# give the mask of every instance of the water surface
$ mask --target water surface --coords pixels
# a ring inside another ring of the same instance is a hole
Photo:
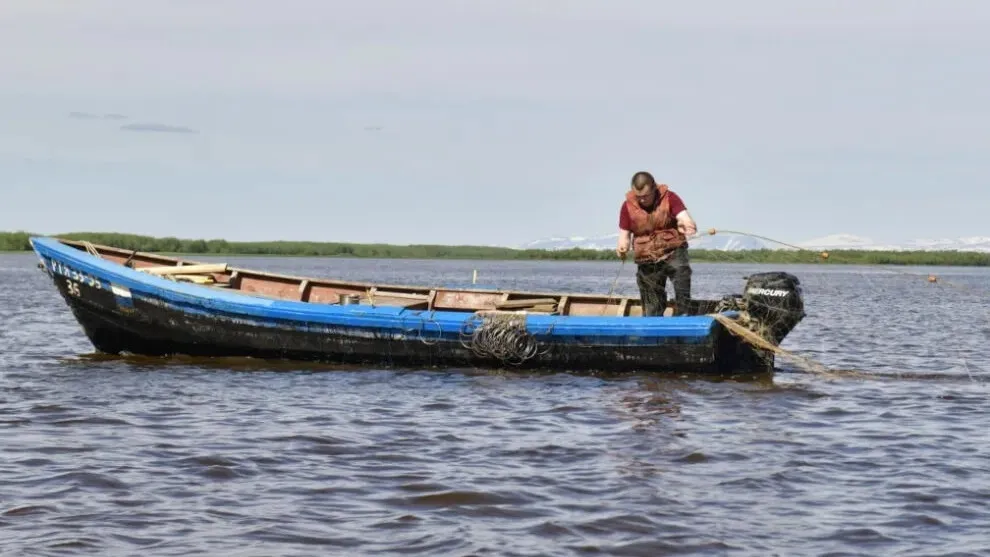
[[[478,370],[385,370],[303,365],[97,357],[32,255],[0,255],[0,548],[5,555],[595,555],[990,555],[990,355],[990,271],[978,269],[884,269],[833,265],[779,266],[695,264],[694,295],[715,296],[741,289],[745,274],[770,268],[790,270],[802,278],[809,315],[783,346],[835,369],[855,370],[867,377],[824,377],[785,361],[773,380],[745,382],[642,375],[616,378]],[[515,288],[607,292],[621,267],[611,262],[527,262],[395,261],[244,257],[231,263],[296,274],[427,284],[469,282],[475,268],[482,283]],[[626,264],[618,281],[619,292],[634,292],[633,268]],[[933,285],[924,279],[931,271],[943,280]]]

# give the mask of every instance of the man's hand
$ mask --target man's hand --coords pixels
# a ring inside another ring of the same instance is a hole
[[[689,238],[693,237],[697,232],[697,227],[695,222],[687,210],[682,210],[676,217],[678,228],[680,232]]]
[[[620,259],[625,260],[629,249],[629,235],[628,231],[620,230],[616,251],[617,255]]]

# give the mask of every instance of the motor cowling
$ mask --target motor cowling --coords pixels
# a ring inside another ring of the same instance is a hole
[[[785,272],[766,272],[750,275],[747,279],[743,295],[742,304],[751,322],[751,328],[776,346],[805,316],[803,297],[800,282],[796,276]]]

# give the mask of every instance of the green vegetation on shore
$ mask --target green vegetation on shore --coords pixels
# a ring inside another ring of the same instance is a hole
[[[549,260],[614,260],[616,256],[613,250],[570,249],[566,250],[528,250],[482,246],[402,245],[288,241],[253,242],[230,242],[225,240],[181,239],[170,237],[161,238],[128,234],[79,232],[56,235],[63,239],[86,240],[94,243],[149,252],[215,255],[268,255],[293,256],[452,259]],[[990,266],[990,254],[983,253],[948,251],[895,251],[840,250],[829,252],[828,264],[896,265],[985,266]],[[823,261],[818,252],[793,250],[759,250],[727,251],[691,249],[691,260],[702,262],[777,263],[814,263]],[[24,232],[0,232],[0,251],[30,251],[29,237],[36,235]]]

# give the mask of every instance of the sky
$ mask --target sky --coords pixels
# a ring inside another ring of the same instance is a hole
[[[634,172],[647,169],[681,196],[701,228],[733,229],[791,242],[847,232],[887,243],[937,237],[990,236],[990,108],[990,2],[894,0],[803,2],[776,0],[671,2],[610,0],[365,0],[209,0],[4,0],[0,19],[0,229],[53,234],[74,231],[114,231],[186,238],[515,245],[551,236],[594,236],[617,232],[619,208]]]

